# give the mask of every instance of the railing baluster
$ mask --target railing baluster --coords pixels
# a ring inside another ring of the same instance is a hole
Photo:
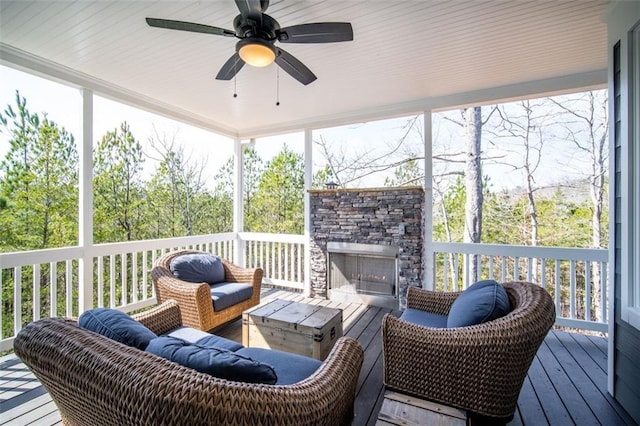
[[[97,259],[97,307],[104,307],[104,276],[103,278],[104,270],[104,261],[103,256],[98,256]]]
[[[533,264],[533,258],[529,257],[527,259],[527,280],[528,282],[532,282],[532,278],[533,276],[532,272]]]
[[[541,286],[546,289],[546,285],[547,281],[546,276],[546,258],[542,258],[544,259],[541,259],[541,273],[542,277],[540,281]]]
[[[110,257],[110,266],[109,264],[110,270],[110,302],[109,304],[110,308],[115,308],[116,304],[115,303],[116,299],[115,280],[115,273],[116,269],[115,262],[115,256],[113,253]]]
[[[515,257],[514,258],[514,266],[513,277],[513,281],[520,281],[520,276],[519,257],[517,256]]]
[[[138,301],[138,279],[137,272],[138,252],[131,252],[132,275],[131,279],[132,283],[132,299],[134,303]]]
[[[560,260],[556,258],[555,265],[555,285],[554,289],[556,309],[556,313],[562,313],[561,306],[561,273]]]
[[[57,262],[50,262],[50,293],[49,298],[50,296],[50,317],[57,317]]]
[[[608,275],[607,264],[604,262],[600,262],[600,281],[601,279],[600,291],[601,305],[600,303],[601,311],[601,321],[608,323],[609,318],[608,317],[607,295],[608,281]]]
[[[13,305],[14,313],[14,336],[18,334],[22,327],[22,267],[14,267],[14,301]]]
[[[121,303],[124,307],[127,303],[128,298],[127,295],[127,253],[120,253],[121,267],[121,275],[120,279],[121,295]]]
[[[33,317],[32,320],[35,321],[40,319],[40,307],[41,303],[40,296],[40,264],[34,264],[33,267],[33,272],[32,276],[33,280],[33,294],[32,296],[33,300],[32,313]]]
[[[68,260],[64,263],[66,263],[65,291],[66,307],[66,316],[71,317],[73,316],[73,283],[72,276],[73,278],[72,269],[72,260]]]
[[[571,260],[570,263],[570,311],[571,319],[576,319],[576,272],[575,261]]]
[[[591,308],[592,304],[591,299],[592,301],[591,288],[591,262],[587,261],[585,263],[585,301],[584,299],[585,305],[585,320],[591,321]]]
[[[298,259],[297,268],[297,275],[295,281],[298,282],[303,282],[304,280],[302,269],[304,261],[304,245],[300,244],[297,244],[297,261]]]
[[[149,270],[148,259],[148,251],[144,250],[142,253],[142,292],[143,290],[142,296],[142,300],[148,299],[148,274]]]
[[[289,265],[291,262],[291,256],[289,252],[289,243],[284,244],[284,275],[283,279],[284,279],[288,281],[292,279],[289,275]]]

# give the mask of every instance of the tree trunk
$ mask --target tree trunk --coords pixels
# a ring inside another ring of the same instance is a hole
[[[466,203],[465,204],[465,218],[464,243],[479,243],[481,239],[482,216],[483,200],[482,184],[481,161],[481,137],[482,129],[481,106],[464,109],[465,127],[467,138],[467,153],[465,175]],[[479,260],[477,256],[472,256],[470,260],[469,276],[465,281],[472,282],[477,280],[479,276]]]
[[[607,172],[607,158],[606,153],[608,137],[608,133],[606,130],[598,137],[596,134],[596,127],[594,119],[596,105],[596,101],[593,92],[589,92],[590,110],[591,114],[589,119],[592,153],[592,172],[590,189],[590,193],[593,207],[592,214],[592,247],[597,248],[601,248],[603,201],[604,196],[605,176]],[[602,276],[602,272],[598,263],[592,263],[592,305],[594,316],[596,321],[602,321],[601,308]],[[606,101],[604,107],[606,112]]]

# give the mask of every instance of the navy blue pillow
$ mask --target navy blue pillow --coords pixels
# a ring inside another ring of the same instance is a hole
[[[496,319],[507,314],[511,309],[509,299],[504,287],[500,285],[494,280],[483,280],[475,283],[461,293],[452,305],[448,316],[447,323],[447,328],[458,327],[463,327],[478,324]]]
[[[276,384],[277,376],[273,367],[267,364],[255,361],[248,357],[226,350],[189,343],[174,337],[163,336],[152,340],[147,347],[146,351],[184,366],[216,377],[228,380],[251,383]]]
[[[224,281],[224,268],[220,258],[206,253],[196,253],[178,256],[172,259],[170,263],[170,269],[175,277],[185,281],[199,283],[205,282],[211,284],[219,283]]]
[[[139,322],[123,312],[115,309],[103,308],[96,308],[84,312],[78,319],[79,326],[88,330],[95,332],[118,342],[143,350],[145,349],[151,340],[157,338],[157,335]]]

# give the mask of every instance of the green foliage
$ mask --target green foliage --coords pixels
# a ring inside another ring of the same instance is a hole
[[[301,154],[294,153],[285,145],[280,153],[268,162],[258,184],[258,191],[255,195],[254,207],[246,219],[245,225],[249,231],[260,232],[285,233],[302,233],[304,228],[303,208],[304,190],[304,162]]]
[[[424,178],[424,172],[420,166],[419,162],[416,159],[412,158],[404,162],[394,169],[394,173],[392,177],[385,177],[384,186],[390,187],[405,186],[410,186],[421,185],[422,181]]]
[[[324,189],[327,183],[332,182],[338,182],[332,170],[328,165],[323,166],[325,167],[317,171],[313,177],[312,184],[312,188],[317,189]]]
[[[0,164],[0,251],[7,252],[77,245],[78,203],[78,157],[73,136],[46,116],[30,112],[27,107],[27,101],[16,92],[15,105],[8,105],[0,117],[2,132],[7,134],[9,141],[9,150]],[[14,312],[13,299],[16,278],[13,270],[2,270],[2,331],[5,336],[12,334]],[[25,303],[20,307],[23,324],[33,319],[33,285],[32,281],[33,271],[31,267],[22,269],[21,294]],[[41,295],[40,314],[48,312],[51,292],[49,265],[42,265],[38,282]],[[57,308],[64,306],[62,302],[57,302]]]
[[[3,251],[13,251],[72,245],[77,244],[78,157],[73,136],[48,118],[31,112],[27,108],[26,100],[17,91],[15,108],[9,104],[0,117],[4,130],[9,136],[10,149],[0,164],[2,180],[0,180],[0,225]]]
[[[127,123],[123,122],[120,127],[106,133],[99,142],[94,154],[94,199],[95,203],[94,218],[94,241],[99,242],[129,241],[139,239],[142,233],[140,228],[144,222],[143,208],[144,190],[141,175],[144,158],[141,144],[135,139]]]

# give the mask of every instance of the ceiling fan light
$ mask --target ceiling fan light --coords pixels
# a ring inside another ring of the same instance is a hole
[[[269,65],[274,62],[276,56],[275,49],[270,44],[257,40],[253,40],[243,43],[239,46],[238,53],[241,59],[247,64],[257,67],[264,67]]]

